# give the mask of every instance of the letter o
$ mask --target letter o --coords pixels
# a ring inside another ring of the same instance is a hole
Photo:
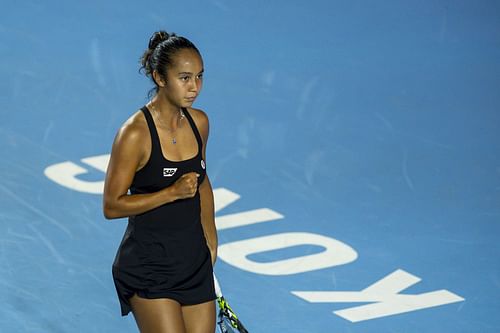
[[[218,251],[218,257],[227,263],[243,270],[259,274],[268,275],[288,275],[300,273],[337,266],[349,263],[357,259],[357,252],[347,244],[326,236],[311,233],[299,232],[292,232],[288,233],[282,233],[227,243],[219,246]],[[301,245],[313,245],[323,247],[325,250],[319,253],[270,262],[262,263],[248,259],[249,255],[267,251],[282,249]]]

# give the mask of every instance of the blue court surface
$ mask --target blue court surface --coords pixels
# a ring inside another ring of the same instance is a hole
[[[0,164],[0,332],[137,332],[132,315],[121,317],[110,268],[127,223],[126,219],[106,221],[102,213],[102,186],[112,141],[121,123],[148,101],[149,80],[138,73],[138,61],[153,31],[163,29],[189,37],[203,53],[205,68],[204,90],[194,106],[206,111],[212,124],[206,166],[216,195],[219,255],[215,270],[227,299],[251,332],[427,333],[500,332],[500,50],[500,5],[499,1],[346,1],[74,1],[20,1],[2,1],[0,16],[0,146],[2,157]]]

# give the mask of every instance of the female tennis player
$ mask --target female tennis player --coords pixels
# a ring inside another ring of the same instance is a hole
[[[216,259],[217,238],[214,220],[214,204],[212,188],[206,172],[206,148],[209,132],[209,123],[206,113],[191,106],[201,91],[204,67],[200,52],[188,39],[159,30],[150,39],[148,47],[141,59],[143,71],[154,83],[150,101],[127,120],[117,133],[113,145],[105,182],[103,205],[104,216],[109,219],[128,217],[128,225],[116,255],[112,272],[123,316],[132,311],[141,333],[213,333],[215,329],[215,295],[212,269]]]

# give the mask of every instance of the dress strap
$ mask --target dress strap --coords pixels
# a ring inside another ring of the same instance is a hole
[[[182,110],[188,120],[197,140],[199,148],[199,154],[201,155],[202,150],[203,146],[203,142],[200,134],[194,121],[189,113],[186,108],[182,108]]]
[[[151,113],[147,107],[148,106],[143,106],[141,109],[146,119],[148,126],[151,138],[151,142],[152,146],[151,156],[156,156],[153,152],[161,152],[161,147],[158,133],[157,132],[155,124],[153,119]]]

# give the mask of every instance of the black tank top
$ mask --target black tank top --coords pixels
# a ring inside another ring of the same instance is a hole
[[[205,167],[205,163],[202,157],[202,149],[203,145],[201,137],[193,120],[187,109],[182,109],[191,127],[196,139],[198,146],[198,150],[197,155],[187,160],[177,161],[170,161],[165,158],[162,151],[158,134],[154,121],[149,110],[145,106],[141,109],[146,119],[151,137],[151,153],[148,161],[145,166],[136,173],[130,188],[131,194],[150,193],[158,191],[175,183],[184,173],[195,172],[199,174],[198,185],[202,183],[206,174]],[[136,222],[139,220],[143,223],[156,225],[155,221],[163,221],[162,226],[166,221],[169,229],[183,229],[188,227],[192,223],[199,223],[200,213],[199,191],[193,198],[178,200],[164,205],[145,213],[130,218]],[[182,223],[177,222],[182,219]]]

